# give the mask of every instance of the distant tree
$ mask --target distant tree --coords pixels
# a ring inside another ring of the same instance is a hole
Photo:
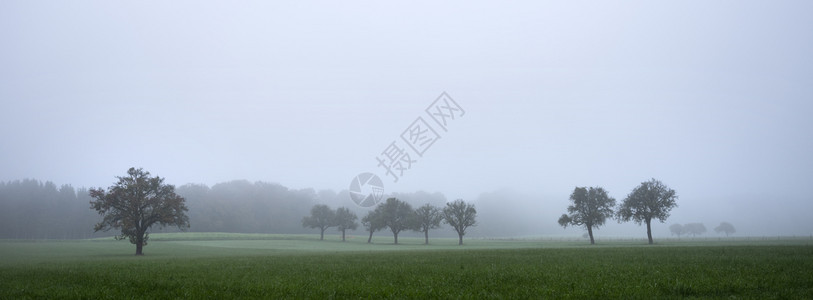
[[[398,198],[388,198],[384,203],[378,204],[381,208],[381,216],[384,227],[388,227],[392,231],[394,238],[394,243],[398,245],[398,235],[402,230],[413,228],[414,224],[413,211],[411,206],[407,203],[397,199]]]
[[[370,211],[362,218],[361,222],[364,227],[369,233],[369,235],[367,243],[371,243],[371,240],[373,236],[373,233],[382,229],[386,228],[383,218],[382,206],[379,205],[376,209]]]
[[[714,228],[714,232],[718,233],[722,232],[726,234],[726,238],[727,237],[731,234],[735,233],[736,231],[734,227],[731,223],[726,222],[722,222],[721,224]]]
[[[328,228],[336,226],[336,212],[326,205],[321,204],[317,204],[312,207],[310,216],[305,216],[302,221],[303,227],[312,228],[316,228],[320,229],[320,240],[324,240],[324,233]]]
[[[701,223],[689,223],[684,225],[684,230],[685,230],[687,234],[691,234],[694,237],[698,236],[696,235],[701,235],[707,231],[706,227]]]
[[[670,231],[673,235],[677,235],[680,240],[681,235],[685,233],[685,230],[683,225],[679,224],[675,223],[677,224],[674,224],[669,227]]]
[[[352,230],[356,229],[358,225],[356,221],[358,219],[356,215],[347,208],[345,207],[339,207],[336,211],[336,218],[335,223],[338,228],[338,230],[342,232],[342,241],[345,242],[345,233],[348,229]]]
[[[672,208],[677,207],[676,200],[678,198],[675,191],[669,188],[659,181],[654,178],[650,180],[642,183],[638,186],[626,197],[617,210],[617,215],[619,222],[631,220],[638,224],[645,223],[647,227],[647,235],[649,244],[653,244],[651,229],[651,223],[652,219],[657,219],[663,222],[670,216],[670,212]]]
[[[257,182],[251,182],[244,180],[237,180],[216,184],[212,186],[188,184],[177,188],[176,192],[186,199],[189,210],[189,218],[195,222],[190,230],[201,232],[255,232],[278,233],[305,233],[313,231],[302,226],[302,217],[309,215],[314,204],[329,204],[317,197],[316,191],[312,189],[290,189],[277,183]]]
[[[441,213],[441,209],[428,203],[420,207],[415,210],[415,230],[418,231],[423,232],[425,236],[425,244],[429,244],[428,234],[429,230],[439,228],[443,219],[443,214]]]
[[[613,208],[616,202],[614,198],[608,196],[607,192],[602,187],[576,187],[570,197],[571,204],[567,209],[569,214],[564,214],[559,218],[558,223],[565,228],[569,225],[582,226],[587,229],[591,245],[595,243],[593,233],[593,228],[597,229],[605,223],[606,219],[613,217]]]
[[[469,204],[460,199],[450,203],[447,203],[443,211],[444,222],[452,226],[459,236],[459,245],[463,245],[462,239],[468,227],[476,226],[476,216],[477,212],[473,204]]]
[[[6,182],[0,182],[0,239],[10,238],[23,239],[52,239],[89,238],[93,231],[94,224],[98,222],[99,217],[96,212],[88,209],[88,203],[92,200],[87,189],[82,188],[75,190],[71,185],[63,185],[59,187],[51,181],[43,182],[32,179],[26,179]]]
[[[121,233],[116,239],[128,238],[130,242],[136,245],[136,255],[143,255],[143,246],[147,245],[148,235],[148,229],[153,225],[158,224],[162,227],[173,225],[182,230],[189,227],[189,220],[186,214],[188,210],[185,204],[185,199],[175,194],[173,185],[164,184],[164,178],[157,177],[151,177],[149,172],[134,168],[129,168],[127,176],[117,177],[119,181],[105,191],[101,188],[89,190],[89,195],[96,200],[90,201],[91,208],[103,216],[103,220],[95,225],[94,230],[99,231],[106,231],[112,229],[120,229]]]

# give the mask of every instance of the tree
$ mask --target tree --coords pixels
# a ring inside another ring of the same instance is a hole
[[[345,233],[347,229],[354,230],[357,228],[357,224],[356,220],[358,219],[356,215],[347,208],[345,207],[340,207],[336,210],[335,219],[336,217],[335,223],[338,228],[338,230],[342,232],[342,241],[345,242]]]
[[[647,227],[647,235],[649,244],[653,244],[651,229],[651,223],[652,219],[657,219],[663,223],[670,215],[671,208],[677,207],[676,200],[678,198],[675,191],[669,188],[659,181],[654,178],[648,181],[643,182],[632,191],[623,201],[617,211],[617,215],[619,222],[623,221],[626,222],[631,220],[639,225],[643,222]]]
[[[616,202],[614,198],[608,196],[607,192],[602,187],[576,187],[570,197],[572,203],[567,209],[569,214],[564,214],[559,218],[558,223],[565,228],[569,225],[579,226],[583,226],[587,229],[591,244],[595,244],[593,233],[593,228],[597,229],[604,224],[607,218],[612,218],[613,214],[613,208]]]
[[[386,226],[383,221],[383,213],[381,209],[383,207],[379,205],[376,209],[368,212],[368,214],[363,217],[361,221],[362,224],[369,233],[367,244],[371,243],[371,240],[374,232],[386,228]]]
[[[105,191],[101,188],[89,190],[89,195],[96,200],[90,201],[91,208],[103,216],[103,220],[95,225],[94,231],[107,231],[111,229],[120,229],[121,233],[116,239],[128,238],[130,242],[136,245],[136,255],[143,255],[142,248],[147,245],[148,235],[148,229],[153,225],[158,224],[162,227],[174,225],[182,230],[189,227],[189,220],[186,214],[188,210],[185,204],[185,199],[176,194],[173,185],[164,184],[164,179],[157,176],[151,178],[150,173],[140,168],[129,168],[127,176],[117,177],[119,181]]]
[[[384,227],[388,227],[392,232],[394,236],[394,243],[398,245],[398,234],[403,230],[413,228],[413,211],[411,206],[407,203],[397,199],[398,198],[388,198],[385,203],[378,204],[381,208],[381,216]]]
[[[462,239],[468,227],[476,226],[476,210],[473,204],[469,204],[460,199],[450,203],[447,203],[443,211],[444,222],[452,226],[459,236],[459,245],[463,245]]]
[[[731,234],[735,233],[736,231],[733,225],[727,222],[722,222],[722,223],[713,229],[717,233],[723,232],[726,234],[726,238],[727,237]]]
[[[443,216],[439,208],[428,203],[415,210],[415,226],[416,231],[424,232],[425,238],[425,244],[429,244],[428,235],[429,230],[439,228],[443,219]]]
[[[703,223],[689,223],[684,225],[684,229],[687,234],[692,234],[693,238],[704,233],[708,231],[707,230]]]
[[[677,224],[674,224],[669,227],[670,231],[673,235],[677,235],[680,240],[681,235],[685,233],[685,230],[683,225],[679,224],[675,223]]]
[[[303,227],[312,228],[320,228],[320,240],[324,239],[324,231],[330,227],[336,226],[335,222],[336,220],[336,212],[326,205],[321,204],[317,204],[312,207],[310,216],[303,217],[302,223]]]

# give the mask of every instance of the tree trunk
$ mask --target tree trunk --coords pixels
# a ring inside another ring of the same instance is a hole
[[[320,238],[320,240],[323,240],[324,238],[324,233],[325,229],[321,229]]]
[[[370,229],[368,241],[367,242],[368,244],[371,243],[371,240],[373,236],[373,232],[375,231],[371,230]]]
[[[588,225],[587,227],[588,233],[590,240],[591,245],[594,245],[595,243],[593,235],[592,226]]]
[[[651,230],[651,219],[646,219],[647,230],[648,242],[649,244],[653,244],[653,240]]]
[[[342,242],[345,242],[345,230],[342,230]]]
[[[459,234],[459,245],[463,245],[463,235],[461,234]]]
[[[394,232],[393,235],[394,233],[394,244],[396,244],[397,246],[398,242],[398,234]]]
[[[144,235],[146,235],[142,232],[138,231],[136,231],[137,236],[135,241],[136,247],[136,253],[135,255],[139,256],[143,255]]]
[[[426,230],[424,231],[425,235],[425,244],[427,245],[429,244],[428,235],[428,230]]]

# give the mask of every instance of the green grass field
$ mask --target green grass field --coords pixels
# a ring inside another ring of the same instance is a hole
[[[0,299],[47,298],[83,298],[87,299],[156,298],[568,298],[813,298],[813,240],[808,238],[759,241],[730,240],[714,241],[669,241],[650,246],[642,242],[609,242],[594,246],[579,242],[468,240],[464,246],[456,246],[456,239],[433,239],[431,245],[421,245],[422,239],[402,238],[402,245],[395,245],[384,235],[375,238],[372,246],[359,236],[344,243],[332,237],[324,242],[312,235],[211,234],[182,233],[153,235],[143,257],[133,256],[134,246],[125,241],[106,239],[75,241],[0,241]]]

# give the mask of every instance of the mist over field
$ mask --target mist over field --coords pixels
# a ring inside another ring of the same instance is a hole
[[[603,187],[619,203],[640,183],[656,177],[678,193],[677,205],[665,223],[653,222],[653,235],[667,237],[672,224],[704,223],[708,230],[702,237],[724,237],[712,229],[724,221],[737,226],[735,236],[813,236],[813,199],[807,187],[813,186],[813,36],[812,1],[794,1],[571,3],[542,2],[496,3],[473,1],[388,3],[274,2],[219,3],[190,1],[122,3],[102,1],[38,3],[29,1],[1,1],[0,6],[0,170],[0,238],[90,238],[100,217],[89,208],[88,188],[107,188],[134,166],[166,179],[187,202],[192,232],[317,233],[300,222],[314,204],[348,207],[360,217],[372,208],[359,207],[350,197],[351,181],[366,171],[381,178],[385,198],[397,197],[416,207],[428,202],[438,206],[460,198],[477,206],[479,225],[469,231],[475,237],[581,237],[585,229],[557,225],[575,187]],[[598,237],[645,237],[645,228],[634,223],[610,220],[594,233]],[[412,155],[396,170],[387,171],[394,149]],[[409,146],[417,123],[427,138]],[[447,224],[431,235],[455,237]],[[363,227],[351,234],[365,236]]]

